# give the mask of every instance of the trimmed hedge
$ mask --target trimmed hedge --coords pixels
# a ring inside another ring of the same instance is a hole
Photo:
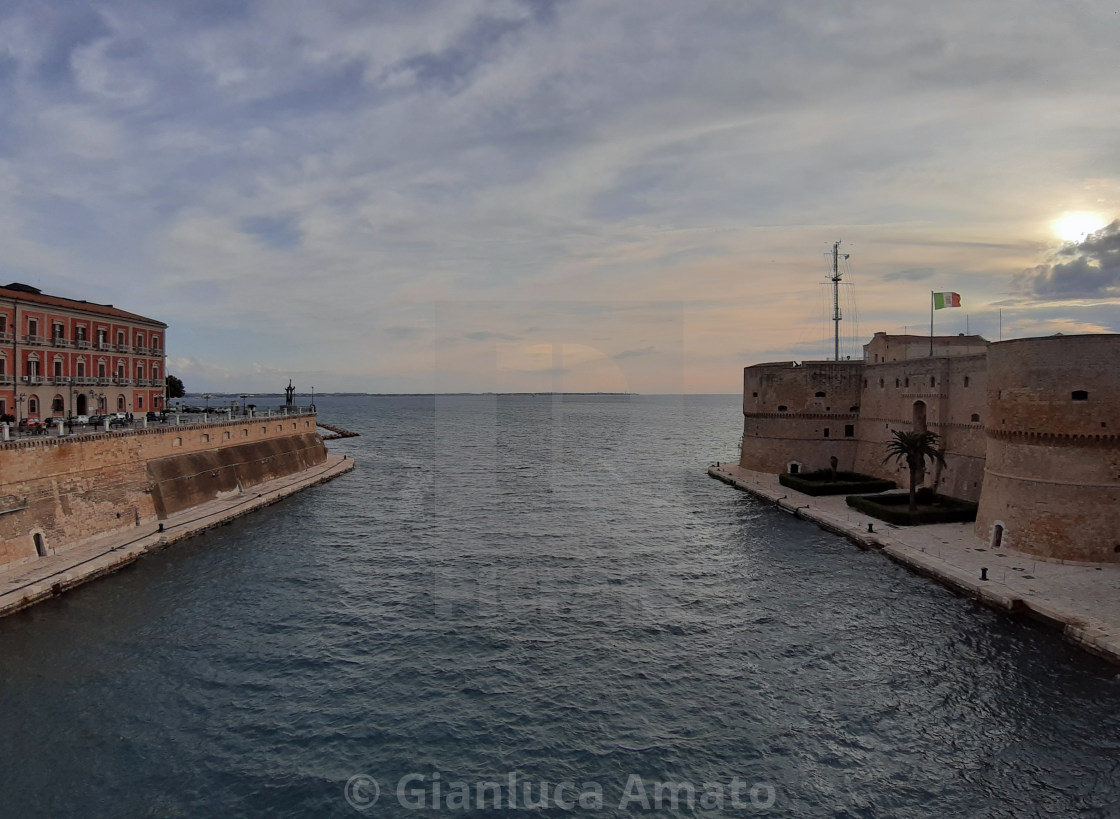
[[[836,472],[834,480],[829,470],[816,471],[796,474],[783,473],[778,476],[780,484],[794,490],[811,496],[834,495],[860,493],[882,493],[896,488],[896,482],[877,478],[859,473],[849,472]]]
[[[914,513],[909,510],[909,492],[895,494],[850,496],[845,500],[849,506],[863,513],[892,524],[904,526],[937,523],[976,521],[977,503],[933,493],[928,489],[920,489],[917,496],[918,508]]]

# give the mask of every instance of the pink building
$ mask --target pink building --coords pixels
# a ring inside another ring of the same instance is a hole
[[[165,323],[106,305],[47,295],[28,285],[14,283],[0,288],[0,415],[42,420],[108,412],[144,413],[163,409],[165,398]]]

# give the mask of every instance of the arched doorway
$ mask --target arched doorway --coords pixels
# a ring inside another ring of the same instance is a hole
[[[88,407],[87,398],[84,393],[78,393],[76,404],[77,414],[80,415],[88,415]]]
[[[993,528],[990,549],[999,549],[1002,543],[1004,532],[1004,526],[998,522]]]
[[[912,427],[915,432],[927,432],[927,407],[924,401],[919,400],[914,402],[912,412]]]

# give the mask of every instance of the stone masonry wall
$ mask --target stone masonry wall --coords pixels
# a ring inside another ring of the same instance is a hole
[[[327,452],[316,430],[314,415],[269,417],[62,438],[43,438],[0,444],[0,565],[36,557],[36,534],[47,550],[60,550],[77,541],[158,519],[190,506],[322,463]]]
[[[1114,363],[1120,358],[1120,336],[1103,334],[1014,340],[990,346],[987,420],[987,459],[976,527],[977,534],[993,543],[1050,558],[1100,562],[1120,562],[1120,379]]]

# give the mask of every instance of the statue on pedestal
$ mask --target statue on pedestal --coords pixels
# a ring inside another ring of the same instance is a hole
[[[289,385],[285,388],[286,402],[286,407],[293,407],[293,400],[294,388],[292,385],[291,379],[289,379]]]

